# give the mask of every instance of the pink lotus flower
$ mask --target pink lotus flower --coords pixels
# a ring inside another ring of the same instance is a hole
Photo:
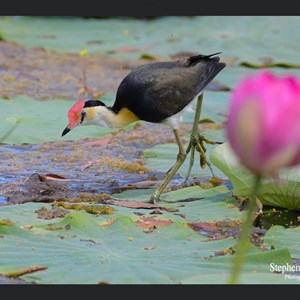
[[[300,163],[300,83],[295,76],[278,77],[267,71],[264,71],[257,75],[250,76],[241,81],[233,92],[229,109],[229,115],[226,129],[229,143],[240,159],[241,163],[256,174],[263,174],[276,175],[279,168],[293,166]]]

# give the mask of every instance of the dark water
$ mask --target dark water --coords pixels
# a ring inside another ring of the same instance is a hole
[[[284,209],[280,208],[264,207],[263,210],[264,211],[262,215],[258,217],[255,223],[255,226],[260,228],[263,229],[269,229],[273,226],[277,225],[282,226],[286,228],[291,228],[296,227],[300,225],[300,211]]]

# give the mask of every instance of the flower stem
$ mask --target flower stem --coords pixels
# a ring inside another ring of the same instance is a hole
[[[251,236],[251,228],[256,207],[256,194],[260,184],[261,176],[257,175],[249,197],[246,219],[244,221],[241,226],[241,230],[239,240],[237,244],[235,257],[234,258],[233,266],[231,276],[229,280],[229,284],[237,284],[244,262],[245,256],[247,249],[249,237]]]

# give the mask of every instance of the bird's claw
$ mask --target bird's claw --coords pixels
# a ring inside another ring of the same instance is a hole
[[[198,134],[198,137],[200,141],[202,144],[203,145],[204,145],[203,142],[205,142],[207,144],[212,144],[210,145],[218,144],[222,144],[225,142],[213,141],[208,139],[202,135]]]
[[[187,154],[191,151],[191,155],[189,168],[187,172],[187,174],[185,178],[185,182],[190,176],[191,170],[193,166],[194,162],[194,153],[196,149],[199,154],[200,158],[200,166],[203,170],[206,166],[208,166],[211,172],[213,177],[216,177],[213,171],[212,167],[210,163],[207,159],[205,155],[206,149],[204,143],[213,144],[215,144],[219,142],[214,142],[209,140],[202,135],[201,136],[198,132],[197,134],[192,134],[190,138],[190,141],[186,150]]]

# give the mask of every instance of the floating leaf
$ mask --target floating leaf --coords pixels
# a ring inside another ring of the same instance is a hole
[[[281,62],[275,63],[269,63],[257,64],[249,62],[243,61],[242,63],[241,61],[239,65],[245,67],[258,69],[263,68],[271,68],[275,67],[284,68],[300,68],[300,64],[293,64]]]
[[[109,203],[111,203],[113,205],[121,206],[131,208],[142,208],[146,209],[161,208],[161,206],[155,204],[143,202],[135,201],[130,201],[114,200],[110,200]]]
[[[279,179],[264,178],[258,191],[257,192],[257,196],[264,206],[265,205],[285,208],[294,209],[300,209],[300,167],[296,165],[296,167],[280,170],[279,175]],[[228,142],[225,143],[214,148],[210,157],[211,162],[217,167],[228,177],[232,184],[234,194],[238,196],[249,196],[250,191],[255,179],[254,175],[240,163],[238,158],[230,146]]]
[[[157,60],[158,59],[154,56],[146,53],[143,53],[140,57],[140,59],[148,60],[153,61],[153,60]]]
[[[172,224],[173,222],[170,220],[157,219],[156,217],[140,217],[136,222],[137,225],[143,228],[150,229],[162,226],[168,226]]]
[[[273,263],[279,265],[289,264],[293,266],[290,253],[285,247],[284,249],[261,252],[254,250],[246,254],[244,266],[238,283],[243,284],[297,284],[297,280],[291,281],[287,280],[283,274],[272,273],[270,269],[270,264]],[[184,279],[181,283],[184,284],[228,284],[228,279],[230,275],[230,272],[226,271],[224,272],[220,272],[214,275],[212,274],[201,274]],[[214,257],[209,260],[215,264],[223,262],[225,264],[233,260],[233,255]]]
[[[112,130],[104,127],[96,126],[95,127],[91,126],[84,128],[80,127],[73,130],[68,134],[67,138],[61,137],[61,133],[68,123],[67,113],[70,107],[70,102],[66,100],[37,101],[25,96],[20,96],[8,102],[4,101],[0,101],[0,110],[6,118],[3,119],[0,125],[0,132],[9,132],[3,138],[5,143],[13,144],[30,143],[40,143],[48,141],[63,140],[90,137],[99,137],[105,135]]]
[[[76,211],[82,210],[86,211],[88,213],[97,215],[106,214],[112,214],[115,210],[115,209],[108,205],[100,205],[96,204],[92,205],[74,203],[70,204],[68,203],[60,202],[56,204],[54,204],[58,207],[63,207],[64,209],[73,210],[78,210]]]
[[[277,225],[268,230],[264,238],[264,243],[267,247],[275,249],[282,249],[288,246],[292,257],[298,260],[300,259],[300,229],[299,227],[293,228],[284,228],[283,226],[279,226]]]
[[[194,222],[188,223],[189,226],[196,231],[210,238],[217,239],[226,238],[230,236],[236,236],[239,234],[240,230],[240,222],[233,220],[227,219],[222,220],[224,221],[210,222]]]
[[[26,281],[42,284],[93,284],[101,282],[108,282],[114,284],[146,283],[155,284],[188,283],[197,278],[198,283],[203,282],[210,276],[221,277],[225,282],[229,277],[233,255],[228,254],[222,257],[214,257],[216,253],[235,246],[236,240],[231,238],[202,242],[207,239],[181,222],[174,222],[166,226],[160,226],[156,229],[147,233],[129,217],[120,217],[105,227],[98,225],[99,219],[84,212],[72,212],[63,219],[58,221],[52,220],[51,225],[44,220],[42,225],[32,223],[32,228],[28,230],[21,229],[18,225],[7,226],[0,225],[0,234],[5,235],[0,244],[0,274],[18,274],[24,270],[28,270],[33,266],[48,266],[43,270],[18,276]],[[255,270],[261,275],[260,283],[268,282],[271,275],[276,282],[278,274],[270,273],[268,268],[270,261],[277,263],[291,262],[288,250],[276,250],[264,252],[256,248],[255,252],[250,253],[247,260],[246,269],[248,274]],[[282,277],[281,283],[286,283]]]

